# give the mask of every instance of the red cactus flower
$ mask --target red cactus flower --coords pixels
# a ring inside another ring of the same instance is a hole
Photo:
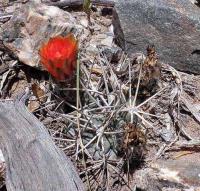
[[[65,37],[59,36],[54,37],[49,40],[46,44],[42,45],[42,46],[39,51],[41,62],[52,76],[59,80],[63,80],[67,77],[65,76],[70,76],[73,72],[76,66],[78,50],[78,42],[75,38],[74,35],[70,33],[70,34]]]

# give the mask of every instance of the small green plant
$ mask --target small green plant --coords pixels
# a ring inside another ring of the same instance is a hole
[[[84,0],[83,5],[83,9],[87,15],[89,24],[89,26],[91,22],[90,18],[91,10],[91,0]]]

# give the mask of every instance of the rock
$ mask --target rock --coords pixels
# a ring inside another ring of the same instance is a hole
[[[184,191],[196,191],[200,189],[200,166],[199,153],[195,153],[197,154],[183,155],[182,158],[180,153],[180,157],[175,160],[166,160],[166,161],[161,159],[153,163],[152,163],[150,168],[146,168],[136,171],[134,175],[134,179],[132,183],[134,185],[136,184],[138,188],[143,189],[141,190],[156,191],[179,191],[177,190]]]
[[[2,40],[5,46],[15,54],[21,62],[30,66],[34,67],[39,68],[40,64],[39,63],[39,58],[38,51],[41,45],[51,37],[58,35],[65,35],[72,31],[77,37],[81,33],[83,28],[81,25],[77,24],[77,20],[69,13],[58,8],[53,6],[49,6],[39,3],[31,2],[21,6],[20,8],[15,10],[13,17],[7,23],[3,24],[0,30],[0,40]]]
[[[125,48],[127,52],[132,53],[140,51],[144,51],[148,44],[154,44],[158,52],[160,60],[171,65],[180,70],[196,74],[200,74],[200,56],[199,52],[200,48],[200,11],[198,6],[194,4],[189,0],[180,0],[174,1],[170,0],[129,0],[127,1],[115,0],[116,4],[114,14],[113,23],[115,27],[116,41],[121,47]]]

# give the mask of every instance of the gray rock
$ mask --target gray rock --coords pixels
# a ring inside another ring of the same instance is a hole
[[[198,6],[194,4],[189,0],[178,0],[174,1],[170,0],[128,0],[124,1],[116,0],[116,11],[114,15],[113,23],[115,27],[116,40],[120,46],[126,49],[130,53],[141,51],[145,52],[146,46],[153,43],[156,47],[160,60],[171,65],[180,70],[197,74],[200,74],[200,10]]]

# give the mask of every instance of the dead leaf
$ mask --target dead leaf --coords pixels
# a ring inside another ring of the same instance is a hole
[[[39,101],[40,102],[44,102],[46,98],[45,95],[45,93],[43,89],[41,89],[39,85],[35,83],[34,82],[31,86],[33,94]]]
[[[91,73],[93,73],[101,75],[103,74],[103,72],[101,68],[93,68],[95,67],[91,68]]]
[[[28,104],[28,108],[30,112],[33,112],[37,110],[38,108],[39,110],[40,104],[41,103],[37,100],[30,100],[30,102]],[[34,97],[35,97],[35,96],[34,95]]]

